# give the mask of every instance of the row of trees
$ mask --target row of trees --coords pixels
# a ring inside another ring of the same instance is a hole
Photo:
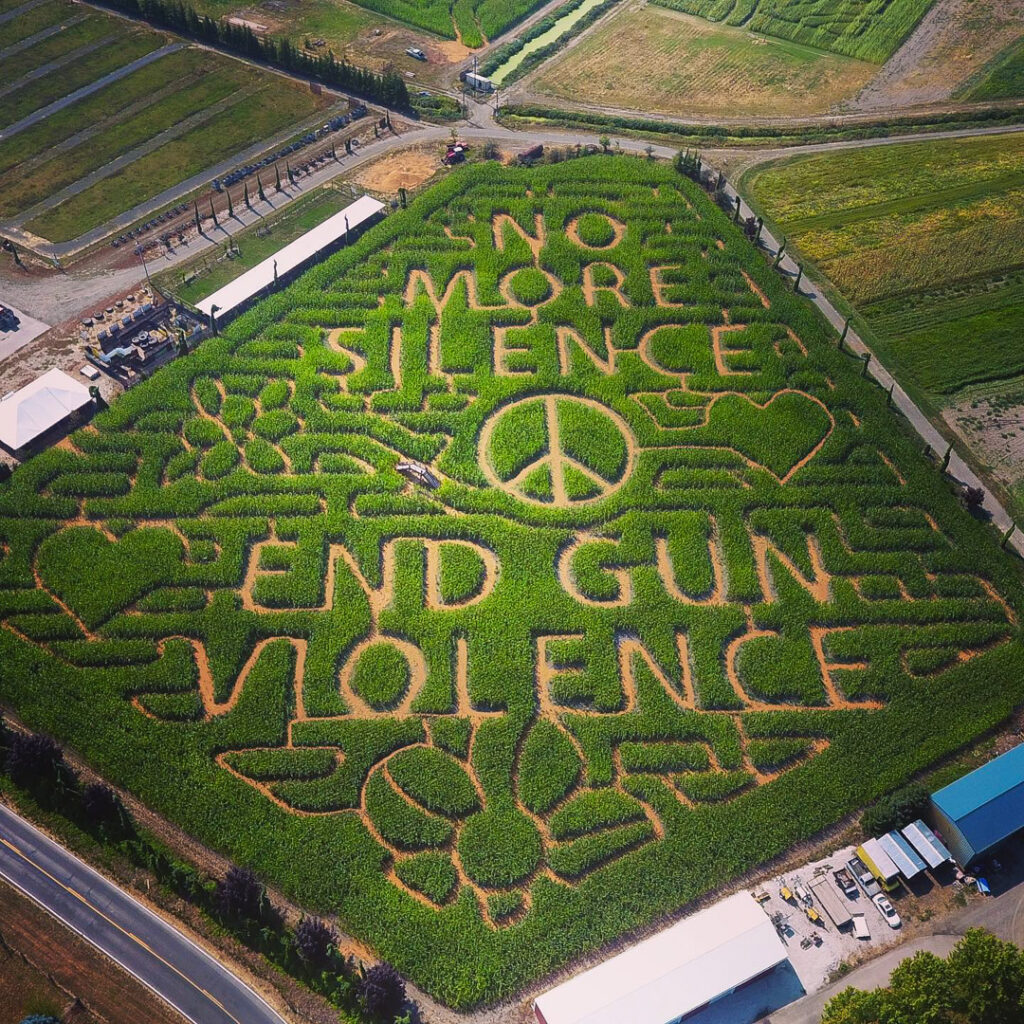
[[[351,1015],[386,1024],[408,1024],[405,987],[402,978],[391,964],[381,963],[365,969],[337,950],[338,935],[327,922],[304,915],[293,929],[288,927],[279,909],[272,904],[263,885],[251,870],[233,865],[221,879],[205,878],[191,865],[179,860],[139,830],[116,792],[100,781],[82,785],[76,771],[66,762],[62,748],[49,736],[10,730],[0,717],[0,767],[15,785],[27,791],[41,807],[59,812],[99,840],[112,845],[133,862],[151,871],[163,885],[210,915],[246,943]]]
[[[832,999],[825,1008],[821,1024],[1020,1024],[1024,1019],[1024,951],[979,929],[971,929],[957,944],[945,960],[925,950],[902,963],[892,972],[889,987],[866,992],[849,988]]]
[[[356,67],[344,60],[338,61],[331,52],[313,55],[301,50],[289,39],[260,36],[249,27],[218,20],[198,13],[191,5],[180,0],[97,0],[106,6],[244,57],[266,63],[287,71],[314,79],[328,86],[398,109],[409,109],[410,99],[404,79],[395,71],[387,71],[382,76]]]

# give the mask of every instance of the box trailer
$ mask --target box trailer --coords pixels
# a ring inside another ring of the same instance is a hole
[[[898,887],[900,873],[899,869],[876,838],[868,840],[856,849],[857,854],[884,890],[891,891]]]
[[[845,901],[838,891],[825,876],[811,881],[809,886],[813,897],[838,930],[851,925],[852,918],[846,906]]]
[[[473,72],[467,71],[460,75],[460,78],[468,88],[478,92],[491,93],[495,88],[493,82],[489,79]]]

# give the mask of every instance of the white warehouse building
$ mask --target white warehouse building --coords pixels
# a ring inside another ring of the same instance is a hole
[[[538,1024],[672,1024],[692,1017],[743,988],[771,975],[782,965],[792,975],[787,954],[771,920],[748,892],[741,892],[683,920],[538,997],[533,1005]],[[785,1003],[801,992],[794,976]],[[759,995],[754,1004],[764,1009]],[[762,1015],[756,1011],[750,1020]]]

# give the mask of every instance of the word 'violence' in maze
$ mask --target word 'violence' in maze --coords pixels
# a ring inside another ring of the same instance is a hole
[[[858,376],[801,302],[781,289],[728,221],[685,181],[640,161],[598,159],[524,172],[487,168],[458,175],[120,401],[63,445],[25,465],[1,494],[0,655],[12,704],[73,742],[106,772],[204,839],[225,848],[310,905],[339,911],[346,925],[440,997],[460,1006],[505,994],[586,947],[671,910],[846,813],[1007,714],[1021,684],[1015,588],[994,546],[952,501],[939,476],[898,434],[876,389]],[[406,479],[397,464],[427,466],[437,488]]]

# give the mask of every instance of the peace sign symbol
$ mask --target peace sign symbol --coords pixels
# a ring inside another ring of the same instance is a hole
[[[550,394],[524,398],[499,408],[484,425],[480,437],[478,462],[492,484],[530,503],[564,507],[600,500],[620,488],[631,473],[637,447],[627,423],[617,414],[593,399],[564,394]]]

